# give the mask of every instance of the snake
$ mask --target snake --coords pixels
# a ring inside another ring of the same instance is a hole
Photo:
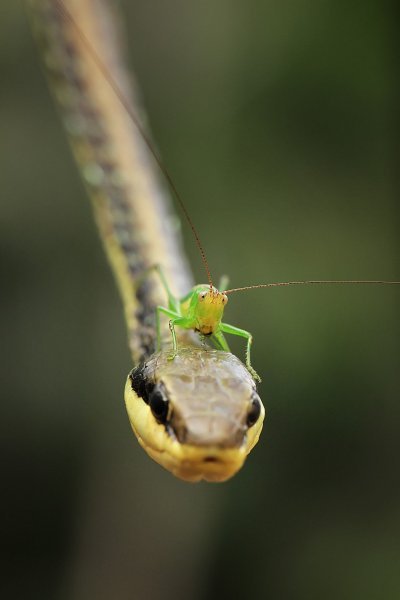
[[[161,324],[161,346],[156,348],[156,307],[167,303],[165,290],[154,273],[154,265],[161,265],[174,296],[183,297],[193,285],[193,279],[183,250],[179,222],[173,211],[166,188],[144,137],[121,102],[119,95],[131,106],[146,133],[149,129],[140,100],[139,90],[132,73],[125,68],[120,16],[115,5],[102,0],[28,0],[30,21],[39,47],[46,76],[92,205],[96,224],[122,300],[133,368],[127,376],[124,395],[129,421],[139,443],[150,457],[177,477],[190,482],[205,481],[218,482],[227,480],[237,473],[258,441],[263,425],[265,410],[251,374],[234,354],[212,348],[193,331],[177,330],[179,353],[170,361],[171,337],[167,321]],[[112,75],[112,86],[104,74],[105,70]]]

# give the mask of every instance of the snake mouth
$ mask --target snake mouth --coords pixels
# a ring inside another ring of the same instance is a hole
[[[203,480],[209,482],[223,482],[234,476],[242,467],[248,454],[257,441],[261,428],[255,436],[251,430],[244,434],[240,445],[228,447],[215,444],[205,445],[198,445],[180,442],[171,429],[166,431],[164,427],[157,425],[157,429],[153,428],[154,435],[149,437],[142,435],[131,420],[131,425],[141,446],[151,458],[178,478],[188,482],[199,482]]]
[[[176,477],[189,482],[198,482],[202,480],[213,482],[222,482],[227,480],[234,476],[244,464],[247,454],[246,446],[244,445],[239,448],[228,449],[224,448],[203,448],[187,445],[183,445],[171,440],[171,443],[161,451],[157,449],[147,446],[139,438],[139,441],[148,454],[157,462],[162,466],[172,472]]]

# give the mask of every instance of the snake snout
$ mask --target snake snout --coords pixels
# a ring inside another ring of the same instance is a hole
[[[184,418],[176,412],[173,416],[170,424],[178,440],[182,443],[189,444],[200,447],[236,448],[241,446],[244,442],[246,431],[246,426],[238,420],[234,420],[225,415],[217,415],[209,412],[191,415]]]

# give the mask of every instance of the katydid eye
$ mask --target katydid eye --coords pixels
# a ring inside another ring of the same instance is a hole
[[[227,295],[223,294],[222,297],[222,302],[223,304],[227,304],[228,300],[228,299]]]
[[[249,428],[251,427],[256,423],[260,416],[261,412],[261,403],[258,397],[259,396],[253,395],[252,399],[247,415],[247,425]]]
[[[164,424],[168,421],[169,407],[169,401],[158,388],[154,388],[149,395],[149,405],[152,413],[155,418],[159,423]]]
[[[201,292],[199,295],[199,300],[202,301],[204,300],[207,294],[207,292]]]

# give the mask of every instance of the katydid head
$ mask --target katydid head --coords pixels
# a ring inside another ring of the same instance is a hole
[[[194,287],[190,307],[193,312],[193,316],[196,321],[196,328],[202,335],[211,335],[216,331],[222,319],[224,309],[228,301],[228,299],[224,292],[220,292],[214,287],[213,288],[206,284],[200,285]]]

